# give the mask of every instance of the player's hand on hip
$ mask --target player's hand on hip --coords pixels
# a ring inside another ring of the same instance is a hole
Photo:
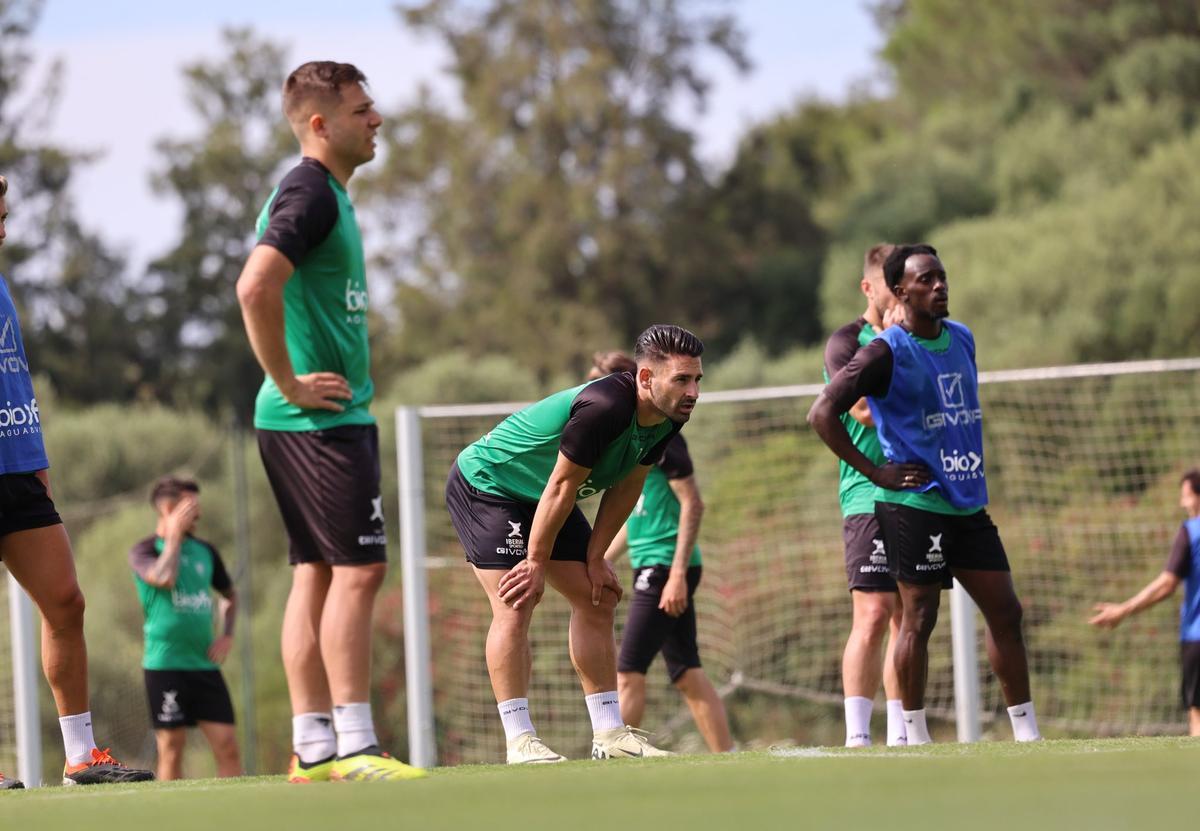
[[[1091,625],[1106,628],[1114,628],[1121,623],[1125,615],[1121,604],[1107,603],[1103,602],[1093,605],[1094,615],[1088,620]]]
[[[688,604],[688,591],[686,575],[678,575],[672,571],[661,593],[658,608],[670,616],[677,617],[683,614]]]
[[[502,576],[498,584],[498,597],[506,604],[515,609],[536,605],[540,600],[544,592],[545,580],[544,566],[526,558]]]
[[[869,480],[877,486],[893,490],[908,490],[922,487],[932,480],[932,473],[928,468],[920,464],[898,463],[890,462],[875,469]]]
[[[615,594],[618,602],[623,595],[623,591],[610,562],[603,559],[587,562],[587,575],[591,585],[591,594],[592,606],[599,606],[603,591],[607,588]]]
[[[317,372],[297,376],[287,389],[281,388],[281,392],[288,402],[303,409],[319,409],[340,412],[344,411],[344,407],[338,401],[350,401],[353,396],[349,383],[343,376],[332,372]]]
[[[222,635],[214,639],[207,652],[208,659],[217,664],[222,664],[230,652],[232,645],[232,637],[227,635]]]

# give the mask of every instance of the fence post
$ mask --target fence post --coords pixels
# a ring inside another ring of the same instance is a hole
[[[255,775],[257,764],[257,734],[253,636],[253,603],[252,558],[249,525],[250,498],[245,459],[245,429],[233,420],[230,432],[234,501],[234,536],[238,559],[237,586],[239,645],[239,656],[242,685],[243,764],[246,774]]]
[[[37,679],[40,672],[35,634],[33,606],[28,596],[10,573],[8,580],[13,672],[15,726],[18,771],[17,775],[29,788],[41,785],[42,757]]]
[[[396,438],[399,487],[399,503],[407,705],[410,763],[418,767],[427,768],[437,765],[432,690],[432,672],[425,563],[424,485],[420,415],[416,407],[399,407],[396,412]]]
[[[950,593],[953,666],[957,736],[959,742],[974,742],[980,739],[980,696],[978,668],[976,625],[976,606],[961,584],[956,580]]]

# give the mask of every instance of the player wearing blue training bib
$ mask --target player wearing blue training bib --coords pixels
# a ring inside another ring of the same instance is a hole
[[[1121,603],[1098,603],[1090,624],[1107,628],[1116,627],[1125,617],[1139,612],[1171,596],[1182,581],[1185,588],[1180,613],[1181,668],[1182,672],[1181,694],[1183,705],[1188,711],[1190,736],[1200,736],[1200,470],[1194,469],[1183,475],[1180,486],[1180,505],[1188,515],[1176,535],[1166,563],[1161,573],[1134,596]]]
[[[903,609],[900,634],[894,654],[909,745],[929,742],[924,703],[929,639],[936,621],[941,589],[948,574],[957,579],[979,606],[988,624],[988,653],[1008,706],[1016,740],[1040,739],[1030,698],[1027,659],[1021,628],[1021,610],[1000,536],[987,513],[986,471],[973,335],[966,326],[948,319],[948,284],[945,270],[933,247],[925,245],[898,246],[884,262],[884,277],[905,315],[899,325],[886,329],[836,374],[814,404],[808,420],[836,455],[875,484],[876,512],[892,576],[896,579]],[[878,465],[855,447],[840,416],[866,396],[886,461]]]

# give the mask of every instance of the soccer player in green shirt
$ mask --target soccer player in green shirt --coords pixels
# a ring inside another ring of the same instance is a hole
[[[231,649],[236,609],[235,589],[216,548],[192,535],[200,515],[199,487],[193,480],[166,475],[156,482],[149,498],[158,516],[155,533],[137,543],[130,551],[129,558],[144,616],[144,677],[158,752],[158,780],[181,779],[187,727],[199,726],[213,750],[219,778],[242,775],[232,702],[219,668]],[[218,615],[221,621],[221,635],[214,633],[212,592],[219,594]]]
[[[644,716],[646,673],[657,653],[662,652],[670,680],[685,698],[694,720],[709,749],[717,753],[734,749],[723,703],[701,666],[698,647],[694,595],[702,575],[701,553],[696,541],[704,508],[687,445],[680,433],[671,439],[658,463],[648,473],[643,491],[628,520],[604,555],[611,563],[627,548],[636,580],[618,657],[618,689],[622,718],[629,726],[640,727]],[[619,372],[636,373],[636,362],[620,351],[597,354],[591,380]]]
[[[304,155],[269,197],[258,220],[259,239],[238,279],[237,292],[251,346],[266,376],[256,402],[254,421],[264,465],[288,532],[293,579],[283,621],[282,654],[293,711],[293,756],[289,771],[289,782],[337,780],[383,781],[421,776],[423,772],[394,760],[378,746],[369,704],[372,609],[386,570],[386,546],[376,425],[368,409],[374,392],[369,370],[367,319],[369,304],[362,240],[346,186],[355,169],[375,157],[375,133],[383,122],[364,86],[366,77],[351,64],[324,61],[305,63],[290,74],[283,88],[283,110]]]
[[[677,326],[653,325],[638,337],[635,349],[637,374],[620,373],[557,393],[514,414],[461,452],[450,472],[446,488],[447,507],[469,562],[489,600],[493,616],[486,643],[487,665],[506,738],[508,763],[546,763],[564,760],[537,737],[530,716],[527,694],[533,664],[527,629],[547,581],[570,603],[569,652],[582,685],[593,729],[592,758],[665,755],[622,721],[618,696],[614,620],[622,588],[604,554],[640,496],[646,476],[693,411],[698,398],[703,344],[691,333]],[[579,500],[603,493],[593,530],[576,504]]]

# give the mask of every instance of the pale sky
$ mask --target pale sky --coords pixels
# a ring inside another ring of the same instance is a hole
[[[181,214],[179,206],[150,192],[149,177],[156,164],[154,142],[163,136],[187,137],[197,128],[183,97],[182,64],[220,54],[219,31],[225,25],[252,26],[259,34],[288,45],[291,65],[312,59],[344,60],[357,64],[368,76],[374,96],[386,110],[407,99],[421,80],[450,91],[438,78],[444,57],[436,43],[416,39],[399,23],[392,0],[210,0],[198,3],[169,0],[49,0],[32,42],[39,60],[63,59],[66,68],[61,101],[50,136],[77,149],[100,151],[103,155],[78,176],[73,191],[84,223],[125,252],[138,272],[149,259],[174,247]],[[852,83],[879,76],[874,54],[881,40],[860,0],[744,0],[727,4],[738,17],[748,37],[747,51],[756,68],[740,77],[723,62],[709,59],[703,64],[714,83],[706,112],[696,117],[690,107],[682,112],[699,133],[701,156],[716,170],[728,161],[744,128],[783,110],[805,95],[842,99]],[[701,7],[720,10],[724,4],[712,1]]]

